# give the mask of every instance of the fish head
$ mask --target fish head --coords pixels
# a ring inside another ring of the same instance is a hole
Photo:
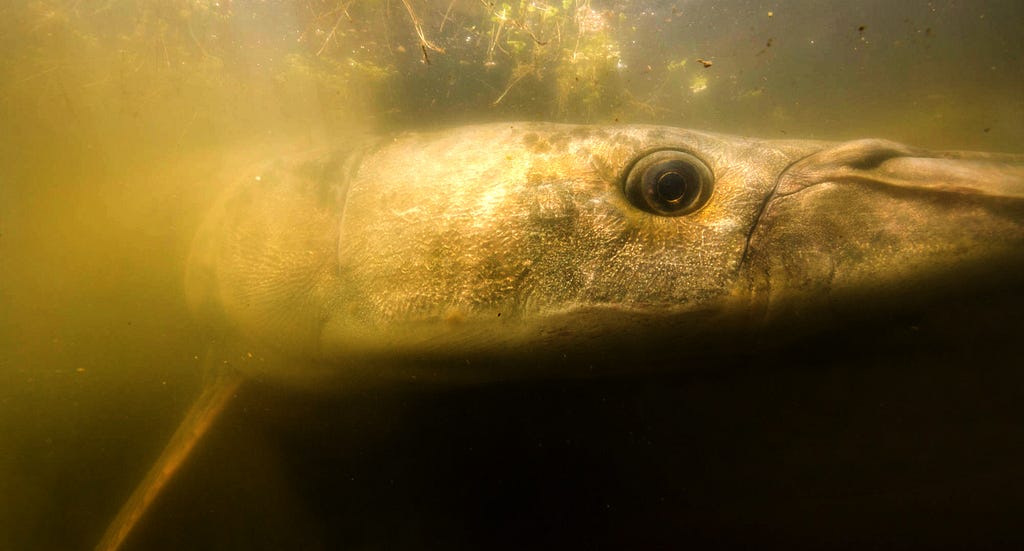
[[[838,296],[855,299],[956,269],[962,262],[1012,255],[1022,240],[1017,194],[1021,162],[1009,157],[935,156],[879,140],[845,143],[759,140],[659,126],[581,126],[538,123],[505,123],[401,134],[345,154],[321,153],[264,165],[226,193],[197,236],[189,271],[190,298],[197,311],[244,338],[331,373],[351,372],[357,366],[481,366],[461,370],[492,379],[501,363],[517,374],[564,372],[599,364],[662,363],[735,346],[739,334],[772,323],[786,328],[790,316],[833,311]],[[955,179],[934,180],[939,171]]]
[[[683,325],[704,326],[723,323],[725,317],[747,312],[748,289],[742,267],[750,233],[781,171],[812,146],[780,145],[672,128],[639,126],[597,127],[532,123],[473,126],[436,133],[409,133],[387,141],[364,155],[345,192],[338,234],[339,306],[327,332],[338,356],[356,350],[387,350],[389,354],[458,356],[489,351],[504,357],[598,350],[651,340],[671,349]]]

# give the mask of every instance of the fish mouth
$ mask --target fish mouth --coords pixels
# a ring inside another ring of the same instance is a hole
[[[800,317],[817,324],[825,317],[850,317],[862,313],[920,304],[953,294],[970,293],[1009,280],[1024,267],[1024,155],[959,152],[931,152],[884,140],[858,140],[819,150],[794,162],[780,174],[749,236],[744,264],[757,314],[770,321]]]

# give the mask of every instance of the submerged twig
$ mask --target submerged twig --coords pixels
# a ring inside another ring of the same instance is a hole
[[[545,45],[549,42],[545,40],[544,41],[540,40],[533,31],[522,23],[514,19],[511,19],[512,24],[517,28],[527,33],[534,42],[539,46]]]
[[[347,17],[352,22],[352,18],[348,12],[348,8],[354,0],[350,0],[350,1],[337,9],[341,12],[327,37],[321,47],[316,53],[318,57],[323,53],[334,36],[335,36],[337,29],[341,22],[343,17]]]
[[[527,33],[537,46],[545,46],[549,41],[540,39],[533,31],[522,22],[511,17],[509,17],[504,8],[500,13],[496,13],[494,9],[494,3],[486,0],[480,0],[484,6],[491,14],[493,18],[497,19],[497,22],[492,24],[490,43],[487,52],[487,57],[485,65],[494,65],[493,54],[495,47],[497,47],[507,54],[507,52],[497,43],[507,21],[513,27]]]
[[[449,16],[455,4],[456,0],[451,0],[439,26],[439,33],[443,32],[444,25],[449,20]]]
[[[517,83],[523,78],[528,75],[532,74],[534,72],[532,69],[525,71],[520,71],[520,73],[512,78],[504,90],[496,100],[492,102],[492,106],[497,106]]]
[[[485,65],[494,65],[493,57],[493,53],[499,37],[504,25],[506,18],[502,16],[499,18],[498,22],[493,24],[492,27],[490,42],[487,52],[487,57]]]
[[[164,451],[114,519],[95,551],[117,551],[173,476],[180,468],[200,440],[233,397],[241,382],[241,377],[235,373],[224,372],[219,374],[207,387],[195,404],[191,407],[184,420],[175,432]]]
[[[424,55],[426,59],[426,50],[429,49],[441,53],[446,52],[443,48],[437,45],[426,38],[422,25],[422,21],[415,12],[408,0],[401,0],[412,21],[416,33],[420,41],[421,46],[424,51]]]

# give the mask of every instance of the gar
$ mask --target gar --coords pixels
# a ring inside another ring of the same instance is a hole
[[[353,149],[317,152],[262,164],[226,190],[196,236],[186,278],[189,304],[215,337],[209,353],[210,383],[156,464],[111,525],[98,549],[117,549],[241,382],[252,378],[285,385],[314,386],[414,378],[465,381],[577,376],[636,369],[687,369],[687,355],[789,337],[827,325],[883,317],[887,312],[937,301],[949,290],[984,285],[989,274],[1018,273],[1024,259],[1024,157],[1005,154],[929,151],[879,139],[838,142],[753,139],[658,126],[580,126],[538,123],[499,123],[393,136]]]

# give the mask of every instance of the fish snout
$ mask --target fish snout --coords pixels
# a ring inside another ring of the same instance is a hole
[[[817,321],[823,316],[845,316],[853,312],[903,306],[976,292],[982,288],[1013,281],[1024,265],[1024,156],[966,152],[931,152],[884,140],[858,140],[823,149],[794,163],[780,175],[775,189],[751,234],[747,266],[752,290],[768,319],[804,312]]]
[[[775,196],[789,195],[819,184],[855,184],[887,187],[919,192],[939,192],[1016,200],[1024,199],[1024,155],[972,152],[933,152],[886,140],[864,139],[844,143],[818,152],[796,162],[780,176]]]

